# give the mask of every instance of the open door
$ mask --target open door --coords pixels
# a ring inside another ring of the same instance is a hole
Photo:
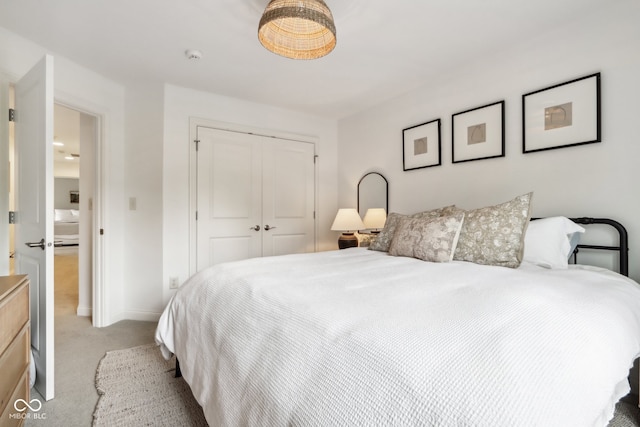
[[[15,265],[16,274],[28,274],[30,280],[31,310],[31,342],[36,368],[36,388],[47,401],[54,397],[54,345],[53,220],[54,209],[53,202],[54,193],[53,182],[53,57],[47,55],[18,82],[15,88],[15,175],[16,182]]]

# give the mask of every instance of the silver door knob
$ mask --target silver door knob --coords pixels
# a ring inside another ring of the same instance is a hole
[[[43,250],[45,250],[45,240],[44,238],[40,240],[42,241],[36,242],[25,242],[25,245],[32,248],[36,247],[40,247]]]
[[[266,224],[264,228],[266,231],[270,231],[269,230],[277,228],[276,226],[269,226],[268,224],[267,225]]]
[[[248,228],[255,231],[259,231],[260,230],[260,226],[258,225],[253,226],[255,227],[253,227]]]

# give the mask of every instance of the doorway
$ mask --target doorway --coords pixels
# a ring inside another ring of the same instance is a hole
[[[56,312],[64,307],[71,309],[79,316],[91,316],[92,312],[93,209],[95,181],[95,151],[97,131],[97,117],[56,102],[54,106],[54,206],[55,210],[54,236],[55,248],[54,263]]]
[[[54,279],[55,309],[56,313],[73,311],[78,316],[93,316],[94,241],[93,236],[95,187],[98,177],[96,169],[96,150],[99,134],[99,121],[98,117],[57,102],[54,106],[54,206],[55,210],[54,219]],[[14,143],[13,126],[10,126],[9,151],[10,163],[13,167]],[[15,236],[12,224],[9,231],[10,255],[15,252]],[[12,212],[15,208],[15,190],[12,186],[9,190],[9,207]],[[10,274],[14,274],[14,260],[10,258]],[[10,175],[15,172],[11,168]]]
[[[206,126],[196,126],[197,151],[195,160],[197,173],[195,185],[197,194],[196,245],[197,263],[196,267],[198,271],[215,264],[255,257],[311,252],[315,249],[315,145],[309,142],[219,129]]]

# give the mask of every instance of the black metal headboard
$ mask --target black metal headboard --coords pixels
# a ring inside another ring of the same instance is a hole
[[[608,225],[616,229],[619,235],[618,246],[591,245],[589,244],[578,244],[572,255],[574,264],[577,262],[577,255],[580,249],[589,249],[615,251],[619,252],[619,273],[628,277],[629,274],[628,269],[628,235],[627,231],[623,225],[617,221],[611,219],[605,218],[578,217],[580,218],[568,218],[573,222],[586,225],[599,224]],[[540,218],[531,218],[531,220],[542,219]]]
[[[580,249],[610,250],[611,251],[619,251],[619,273],[628,276],[628,236],[627,231],[623,225],[617,221],[605,218],[599,218],[581,217],[579,218],[569,218],[575,223],[588,225],[595,224],[604,224],[615,228],[619,235],[618,246],[605,246],[599,245],[579,244],[576,248],[573,254],[575,263]]]

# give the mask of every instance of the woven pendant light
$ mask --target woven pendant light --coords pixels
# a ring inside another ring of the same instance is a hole
[[[336,44],[336,31],[331,12],[323,0],[271,0],[265,9],[259,24],[258,37],[263,46],[274,53],[291,59],[315,59],[326,55],[332,51]]]

